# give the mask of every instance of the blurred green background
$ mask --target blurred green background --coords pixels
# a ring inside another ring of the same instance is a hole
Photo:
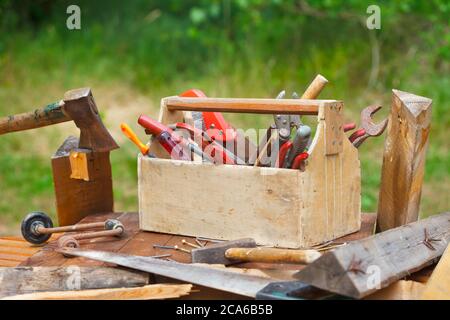
[[[0,4],[0,116],[24,112],[60,99],[66,90],[83,86],[91,87],[106,124],[122,147],[112,154],[116,210],[137,210],[136,149],[120,135],[119,123],[127,120],[142,138],[146,137],[135,123],[140,112],[156,117],[160,98],[195,87],[214,97],[273,97],[281,90],[302,92],[318,72],[331,81],[320,97],[344,100],[346,120],[359,121],[359,111],[368,104],[380,103],[386,106],[377,119],[387,115],[393,88],[433,98],[433,119],[422,199],[421,215],[425,216],[449,209],[450,167],[448,133],[450,117],[447,111],[450,95],[449,63],[450,57],[449,33],[450,3],[446,0],[416,1],[384,1],[326,0],[322,1],[278,0],[122,1],[90,1],[2,0]],[[42,210],[55,215],[50,157],[67,136],[78,132],[72,122],[42,129],[0,136],[0,234],[17,234],[19,221],[29,210]],[[360,149],[363,188],[362,203],[364,211],[376,211],[384,137],[366,141]],[[225,115],[235,126],[263,128],[271,122],[270,116]],[[376,3],[381,9],[381,30],[369,30],[366,26],[367,6]],[[81,30],[66,29],[67,6],[76,3],[81,9]]]

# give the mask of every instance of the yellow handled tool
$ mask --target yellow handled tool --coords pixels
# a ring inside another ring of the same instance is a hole
[[[140,140],[135,133],[127,124],[123,123],[120,126],[122,131],[124,134],[126,136],[135,144],[137,145],[143,155],[147,155],[149,151],[149,146],[146,145],[140,141]]]

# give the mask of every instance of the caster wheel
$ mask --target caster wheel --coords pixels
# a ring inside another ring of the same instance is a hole
[[[21,229],[22,235],[24,239],[33,244],[41,244],[47,241],[51,236],[51,234],[39,234],[37,231],[37,227],[40,226],[47,228],[52,228],[53,224],[52,220],[45,213],[39,212],[31,212],[24,218],[21,225]]]
[[[120,236],[119,237],[123,234],[124,230],[124,227],[122,223],[118,220],[114,219],[108,219],[105,223],[105,229],[108,230],[112,230],[121,229],[121,233],[116,236]]]
[[[116,219],[107,219],[105,222],[105,224],[104,229],[107,230],[113,230],[115,226],[115,225],[120,224],[120,221]]]

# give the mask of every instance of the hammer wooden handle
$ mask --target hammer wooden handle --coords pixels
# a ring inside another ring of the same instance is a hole
[[[225,251],[225,257],[231,260],[237,260],[247,262],[283,263],[306,264],[311,263],[322,255],[317,250],[299,250],[283,249],[260,247],[255,248],[231,248]]]
[[[301,99],[313,99],[317,98],[322,90],[328,82],[326,78],[319,74],[314,79],[308,87],[301,97]]]

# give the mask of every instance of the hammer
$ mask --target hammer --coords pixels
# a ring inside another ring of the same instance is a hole
[[[42,108],[29,112],[16,115],[11,115],[0,119],[0,135],[12,132],[28,130],[69,121],[73,120],[80,131],[79,149],[89,149],[94,152],[107,152],[119,148],[118,146],[102,122],[90,88],[81,88],[68,91],[64,94],[64,97],[61,101],[52,103]]]
[[[315,250],[301,250],[283,249],[264,247],[257,247],[254,239],[250,238],[246,238],[237,240],[218,243],[207,247],[195,249],[191,250],[192,259],[192,263],[198,263],[219,264],[228,265],[236,263],[245,262],[283,263],[302,264],[309,264],[321,256],[319,252]]]

